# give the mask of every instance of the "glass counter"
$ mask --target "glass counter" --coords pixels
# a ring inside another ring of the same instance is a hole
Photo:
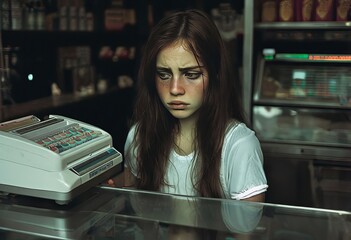
[[[351,126],[350,121],[351,115],[351,111],[338,111],[330,109],[311,109],[299,107],[260,106],[254,106],[253,111],[254,117],[253,124],[258,136],[261,141],[272,142],[298,143],[309,144],[315,144],[321,146],[332,146],[350,148],[351,144]],[[349,155],[349,151],[346,156],[347,158]]]
[[[342,240],[351,239],[351,212],[312,208],[297,207],[285,205],[277,205],[265,203],[255,203],[244,201],[190,197],[124,189],[104,187],[97,187],[74,200],[67,205],[58,205],[52,201],[42,199],[11,195],[0,197],[0,240],[51,239],[136,239],[221,239],[225,240],[236,239],[307,239],[337,239]]]
[[[350,67],[351,55],[301,54],[277,53],[273,55],[258,57],[257,77],[253,99],[252,114],[254,128],[262,141],[271,142],[297,143],[322,146],[341,147],[349,148],[351,144],[351,88]],[[350,152],[345,151],[348,157]]]

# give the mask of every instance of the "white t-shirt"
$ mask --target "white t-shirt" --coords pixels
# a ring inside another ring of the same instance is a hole
[[[222,150],[222,155],[220,171],[220,178],[223,189],[224,198],[241,199],[248,198],[266,191],[268,187],[266,177],[263,168],[263,156],[259,142],[254,132],[243,123],[231,124],[228,128],[226,133]],[[177,154],[173,149],[170,154],[168,167],[165,178],[168,185],[160,190],[165,193],[177,194],[191,196],[197,196],[198,194],[193,187],[192,180],[192,169],[194,165],[194,153],[184,156]],[[132,140],[135,133],[135,128],[133,125],[128,134],[125,146],[125,166],[131,171],[133,175],[137,176],[136,153],[136,149],[131,147]]]

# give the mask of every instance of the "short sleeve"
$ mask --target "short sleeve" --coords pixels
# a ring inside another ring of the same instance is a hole
[[[243,199],[251,197],[266,191],[268,187],[266,178],[263,167],[263,156],[259,142],[254,132],[248,128],[247,128],[245,124],[239,124],[227,133],[222,157],[224,170],[224,182],[225,186],[224,189],[227,190],[227,196],[233,199]]]
[[[129,131],[128,133],[124,147],[124,163],[125,167],[129,169],[134,176],[137,176],[137,154],[137,150],[134,144],[133,145],[133,141],[135,133],[135,126],[132,126]]]

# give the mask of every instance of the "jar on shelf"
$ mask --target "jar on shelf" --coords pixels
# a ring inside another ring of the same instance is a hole
[[[336,21],[346,21],[350,20],[349,17],[349,16],[351,13],[350,9],[351,5],[351,0],[336,0]]]
[[[264,22],[273,22],[277,20],[277,9],[276,0],[264,0],[262,1],[261,12],[261,21]]]
[[[315,11],[315,21],[334,21],[335,4],[334,0],[316,0]]]
[[[294,5],[295,1],[293,0],[278,0],[278,17],[279,21],[284,22],[289,22],[294,21],[295,17]]]
[[[297,0],[296,3],[295,8],[296,14],[296,21],[312,21],[314,17],[313,16],[313,12],[315,0]]]

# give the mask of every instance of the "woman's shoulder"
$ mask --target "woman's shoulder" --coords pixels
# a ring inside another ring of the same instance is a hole
[[[134,137],[136,133],[136,124],[135,124],[131,126],[127,135],[126,142],[125,141],[125,146],[129,146],[128,147],[132,144]]]
[[[224,166],[232,165],[233,163],[236,167],[240,166],[243,167],[254,162],[258,163],[262,162],[263,157],[259,140],[256,136],[255,132],[251,129],[244,123],[239,122],[235,125],[229,127],[225,137],[223,146],[222,151],[222,158],[224,162]],[[246,161],[243,159],[247,159]]]
[[[258,139],[255,133],[255,131],[248,127],[245,123],[241,122],[237,122],[229,124],[224,138],[223,149],[223,150],[227,149],[227,150],[235,148],[246,149],[249,151],[249,149],[254,150],[252,149],[260,148],[260,144]]]
[[[225,139],[239,140],[242,139],[249,137],[255,137],[255,132],[246,125],[245,123],[233,120],[228,125],[225,136]]]
[[[137,124],[135,124],[131,125],[131,127],[129,129],[128,135],[129,137],[133,137],[135,135]]]

